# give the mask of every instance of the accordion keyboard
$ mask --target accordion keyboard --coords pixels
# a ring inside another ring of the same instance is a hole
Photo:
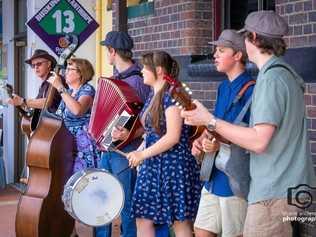
[[[104,131],[102,136],[101,137],[101,143],[100,141],[101,146],[107,150],[112,144],[112,138],[111,133],[114,127],[119,126],[124,127],[129,120],[132,116],[127,112],[124,110],[120,115],[116,115],[109,125]]]

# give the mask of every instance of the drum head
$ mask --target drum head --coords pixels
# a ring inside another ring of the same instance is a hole
[[[105,171],[101,170],[97,170],[93,171],[89,171],[82,177],[78,181],[74,186],[74,188],[71,199],[73,212],[77,219],[83,223],[90,226],[100,226],[108,224],[112,222],[120,213],[123,207],[124,203],[124,192],[121,184],[117,178]]]

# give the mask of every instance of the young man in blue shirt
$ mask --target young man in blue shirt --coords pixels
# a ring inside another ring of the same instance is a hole
[[[206,182],[202,190],[198,213],[194,224],[196,237],[214,237],[221,234],[222,237],[236,237],[242,235],[244,222],[246,216],[247,204],[246,200],[235,196],[230,187],[228,176],[223,172],[214,166],[210,181]],[[218,40],[209,43],[216,46],[216,50],[214,56],[215,65],[218,71],[226,74],[227,79],[222,82],[218,88],[217,99],[214,113],[217,117],[229,122],[233,122],[236,118],[244,106],[251,95],[254,87],[250,86],[239,100],[236,100],[238,94],[241,90],[249,81],[253,80],[249,74],[245,71],[246,55],[244,40],[242,36],[233,30],[224,30],[220,35]],[[212,135],[205,131],[204,134],[193,143],[192,152],[195,156],[199,155],[202,149],[206,152],[212,152],[213,147],[211,143]],[[249,110],[243,120],[248,124],[249,120]]]

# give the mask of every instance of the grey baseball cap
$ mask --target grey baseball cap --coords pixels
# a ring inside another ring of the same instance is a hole
[[[209,44],[219,46],[228,47],[233,49],[237,51],[240,51],[245,52],[245,46],[244,37],[239,33],[235,30],[229,29],[225,29],[227,30],[223,30],[218,39],[218,40],[210,42],[209,43]]]
[[[244,28],[238,31],[240,33],[247,31],[251,32],[255,32],[260,35],[269,37],[274,38],[281,38],[288,33],[288,25],[286,21],[279,15],[273,11],[269,10],[265,10],[267,11],[258,11],[250,13],[246,18]]]

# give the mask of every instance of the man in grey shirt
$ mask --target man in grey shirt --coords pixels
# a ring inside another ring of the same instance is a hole
[[[288,32],[288,26],[284,19],[272,11],[262,11],[249,14],[246,20],[244,29],[246,49],[250,61],[254,62],[259,69],[257,81],[253,95],[251,110],[250,127],[246,128],[232,124],[216,118],[200,103],[196,101],[197,109],[190,111],[181,111],[187,124],[207,126],[209,130],[219,134],[233,143],[247,149],[251,152],[250,161],[250,169],[251,181],[248,199],[249,204],[244,229],[244,237],[259,236],[263,237],[280,236],[289,237],[293,232],[289,221],[284,221],[284,217],[297,212],[296,208],[298,195],[297,191],[309,192],[308,186],[315,186],[315,177],[309,153],[305,113],[304,94],[304,83],[294,70],[279,57],[285,53],[286,45],[282,37]],[[295,198],[287,200],[288,194]]]

